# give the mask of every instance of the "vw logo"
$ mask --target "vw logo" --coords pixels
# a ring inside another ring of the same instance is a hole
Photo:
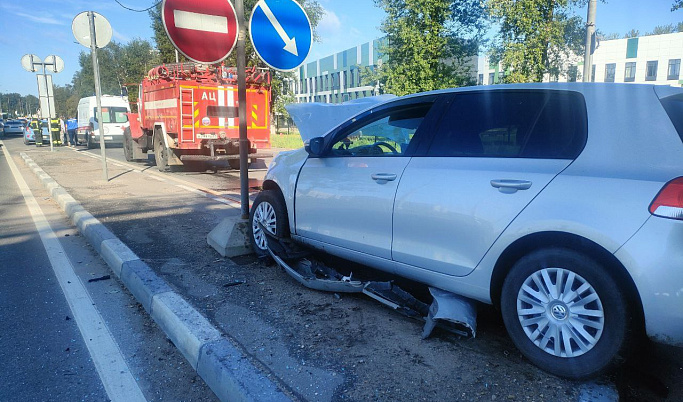
[[[565,306],[559,304],[555,304],[551,309],[551,313],[555,319],[562,320],[566,318],[567,316],[567,310]]]

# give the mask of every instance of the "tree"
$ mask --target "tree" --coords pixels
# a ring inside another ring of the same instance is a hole
[[[602,40],[611,40],[620,39],[621,35],[618,33],[612,33],[606,34],[600,31],[601,30],[596,30],[596,34],[599,39]]]
[[[675,0],[673,4],[671,10],[671,11],[675,11],[675,10],[683,8],[683,0]]]
[[[114,41],[102,49],[98,49],[98,57],[101,89],[103,94],[117,95],[122,93],[124,87],[129,88],[129,100],[133,105],[137,100],[137,85],[152,67],[158,64],[158,54],[149,41],[141,39],[133,39],[124,46]],[[79,56],[79,62],[81,69],[75,73],[72,82],[73,90],[71,104],[75,100],[76,104],[80,98],[94,95],[94,75],[92,67],[91,53],[81,52]]]
[[[641,36],[639,30],[633,29],[632,29],[624,35],[624,38],[633,38]]]
[[[669,25],[665,25],[657,26],[655,27],[652,32],[645,34],[648,35],[655,35],[668,34],[677,32],[677,26],[676,26],[672,24],[667,24]]]
[[[581,17],[571,16],[569,12],[572,6],[578,4],[580,0],[522,0],[518,1],[500,0],[487,0],[487,8],[490,16],[500,24],[500,32],[497,42],[492,48],[490,54],[494,62],[500,61],[506,73],[504,82],[541,82],[546,74],[557,75],[564,72],[567,59],[574,55],[583,54],[585,30]]]
[[[476,56],[479,42],[482,38],[485,21],[485,12],[479,0],[375,0],[376,6],[381,7],[387,14],[380,29],[387,35],[379,49],[382,56],[382,66],[376,69],[366,69],[363,80],[367,84],[375,84],[379,81],[385,92],[400,95],[425,91],[474,84],[472,56]]]

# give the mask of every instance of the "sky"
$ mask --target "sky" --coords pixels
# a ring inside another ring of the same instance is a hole
[[[34,54],[42,59],[51,54],[60,56],[65,61],[65,71],[52,75],[55,86],[69,84],[75,72],[79,69],[78,56],[80,52],[89,50],[75,41],[71,28],[72,19],[82,11],[95,11],[107,18],[113,29],[113,39],[123,44],[134,38],[152,39],[152,31],[148,14],[126,10],[113,0],[0,0],[0,93],[38,94],[35,74],[25,71],[20,64],[21,57],[26,54]],[[315,42],[306,61],[311,61],[341,51],[382,36],[379,28],[385,15],[371,0],[317,0],[326,12],[317,29],[321,42]],[[609,0],[597,2],[596,27],[605,33],[618,33],[622,35],[635,28],[642,33],[652,30],[656,25],[675,24],[683,21],[683,10],[669,11],[674,0]],[[135,9],[147,9],[158,0],[118,0],[125,6]],[[575,10],[583,19],[586,15],[586,8]]]

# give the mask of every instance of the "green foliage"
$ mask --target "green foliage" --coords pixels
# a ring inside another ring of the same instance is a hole
[[[668,25],[663,25],[657,26],[654,28],[652,32],[645,34],[648,35],[655,35],[668,34],[678,32],[677,26],[673,24],[666,24]]]
[[[582,19],[569,14],[570,7],[580,2],[578,0],[487,0],[487,7],[489,15],[500,24],[500,32],[498,40],[492,48],[490,54],[493,61],[500,61],[507,72],[504,78],[505,82],[541,82],[545,74],[557,75],[563,72],[564,61],[572,54],[583,54],[585,33]]]
[[[35,113],[39,106],[39,102],[37,97],[32,95],[23,96],[18,93],[0,93],[0,109],[8,118],[23,117],[23,116]]]
[[[624,38],[633,38],[641,36],[639,30],[633,29],[632,29],[624,35]]]
[[[671,11],[675,11],[675,10],[683,8],[683,0],[676,0],[672,5]]]
[[[102,49],[98,49],[98,60],[100,76],[100,81],[102,94],[120,95],[123,87],[129,88],[129,100],[132,105],[137,101],[138,84],[151,68],[159,64],[159,56],[149,41],[141,39],[134,39],[124,45],[120,44],[114,41]],[[79,98],[95,95],[94,76],[90,52],[81,52],[79,56],[79,62],[81,69],[75,73],[72,82],[72,93],[67,102],[69,106],[68,114],[72,115],[71,106],[74,114]]]
[[[366,69],[364,76],[366,85],[379,81],[385,92],[401,95],[425,91],[473,84],[472,69],[477,69],[470,61],[471,56],[476,56],[478,41],[481,41],[484,25],[484,10],[479,0],[375,0],[375,4],[383,9],[387,15],[381,26],[381,30],[386,34],[385,44],[379,48],[384,64],[376,70]]]
[[[271,147],[274,148],[295,149],[303,147],[303,142],[297,130],[291,128],[291,134],[279,134],[271,135]]]

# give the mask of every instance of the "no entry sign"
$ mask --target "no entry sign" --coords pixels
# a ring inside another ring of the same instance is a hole
[[[219,62],[229,55],[237,42],[238,26],[235,9],[229,0],[164,0],[162,6],[162,20],[166,31],[173,45],[183,54],[190,59],[200,63],[210,64]]]

